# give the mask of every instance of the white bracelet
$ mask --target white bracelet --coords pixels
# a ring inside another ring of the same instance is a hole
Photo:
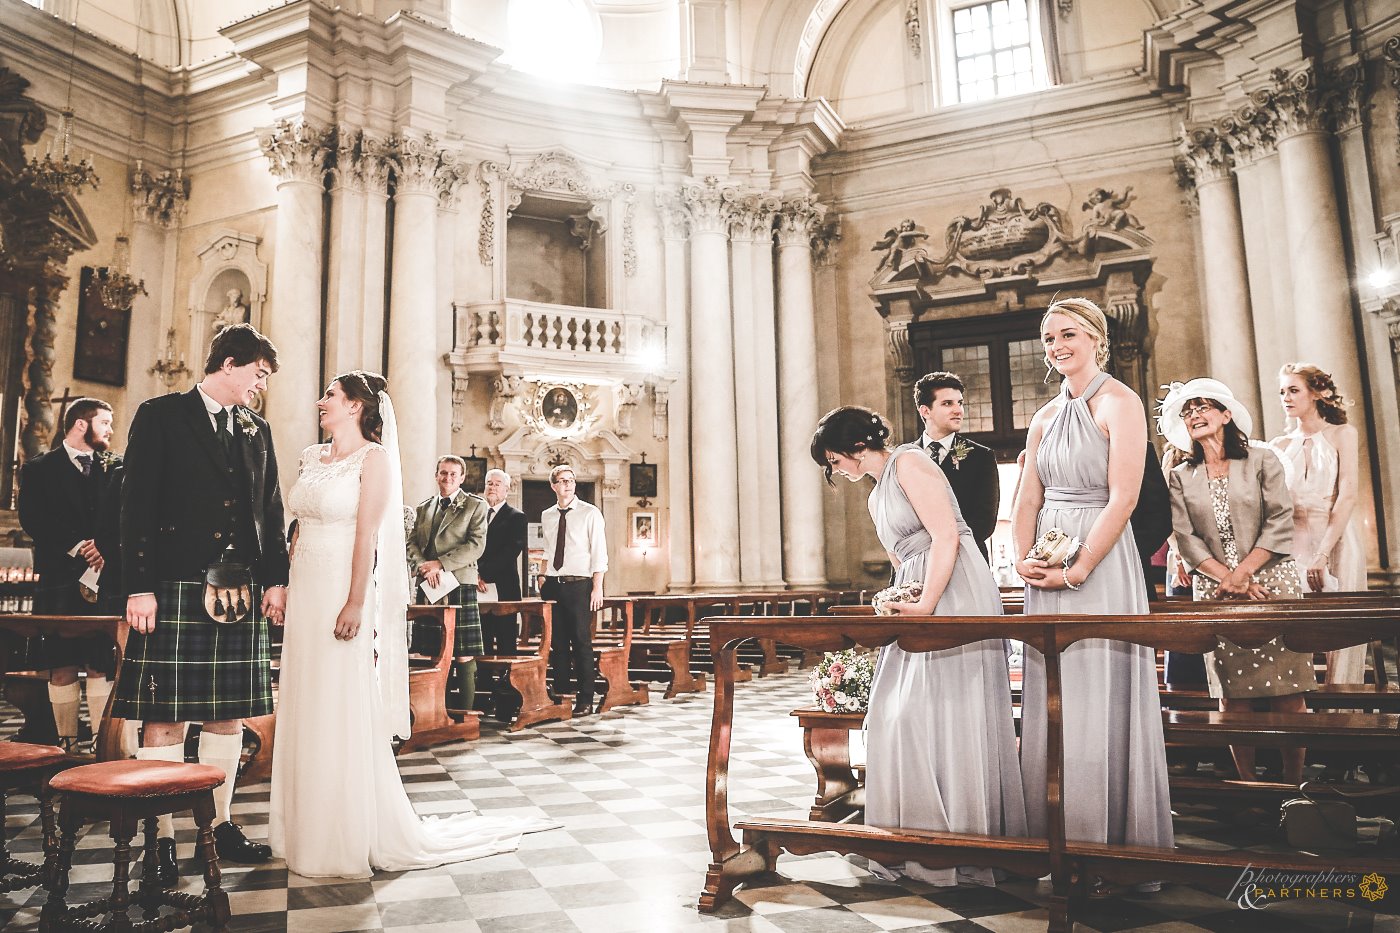
[[[1071,583],[1068,578],[1068,568],[1062,568],[1062,578],[1066,587],[1071,590],[1079,590],[1081,587]]]

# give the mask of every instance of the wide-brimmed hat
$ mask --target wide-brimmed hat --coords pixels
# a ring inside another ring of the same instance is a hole
[[[1241,401],[1235,398],[1230,388],[1218,380],[1207,378],[1197,378],[1183,383],[1172,383],[1168,388],[1168,393],[1161,403],[1159,415],[1157,419],[1159,432],[1172,445],[1184,451],[1192,450],[1192,439],[1181,415],[1185,403],[1193,399],[1201,398],[1217,402],[1232,414],[1233,421],[1247,437],[1252,431],[1252,416]]]

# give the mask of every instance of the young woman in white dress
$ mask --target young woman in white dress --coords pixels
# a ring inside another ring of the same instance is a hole
[[[1292,429],[1269,442],[1284,463],[1285,480],[1293,497],[1294,519],[1293,554],[1307,592],[1359,591],[1367,588],[1365,554],[1353,520],[1359,485],[1359,433],[1348,421],[1344,400],[1330,374],[1309,363],[1287,363],[1280,371],[1280,400]],[[1366,645],[1360,645],[1327,653],[1327,684],[1363,683],[1366,663]]]
[[[404,538],[402,482],[394,415],[381,375],[354,372],[335,377],[318,403],[321,427],[332,439],[302,452],[300,474],[286,501],[297,525],[287,598],[271,800],[270,845],[292,872],[308,877],[368,878],[374,870],[403,871],[513,851],[522,833],[557,827],[551,820],[484,817],[470,812],[423,820],[415,812],[400,779],[391,743],[394,735],[409,735],[406,623],[409,590]]]

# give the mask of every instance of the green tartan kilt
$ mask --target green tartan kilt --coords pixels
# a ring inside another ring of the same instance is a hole
[[[157,584],[157,623],[149,636],[131,632],[115,692],[113,716],[159,722],[209,722],[250,718],[273,713],[268,624],[260,615],[262,588],[255,583],[252,588],[252,611],[246,621],[228,624],[211,622],[203,610],[203,582],[174,581]]]
[[[463,584],[445,595],[434,605],[453,606],[457,608],[454,648],[454,657],[469,656],[476,657],[485,653],[481,625],[481,620],[477,597],[477,588],[475,584]]]

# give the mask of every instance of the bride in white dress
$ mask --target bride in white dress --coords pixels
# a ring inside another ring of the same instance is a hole
[[[493,818],[469,813],[422,819],[415,813],[402,783],[391,746],[392,736],[409,736],[406,623],[409,590],[403,531],[401,467],[393,412],[381,375],[353,372],[335,378],[317,404],[322,428],[332,441],[307,448],[301,456],[300,474],[286,501],[298,524],[287,599],[271,798],[270,845],[292,872],[308,877],[368,878],[374,870],[403,871],[514,851],[522,833],[558,827],[546,819]]]

